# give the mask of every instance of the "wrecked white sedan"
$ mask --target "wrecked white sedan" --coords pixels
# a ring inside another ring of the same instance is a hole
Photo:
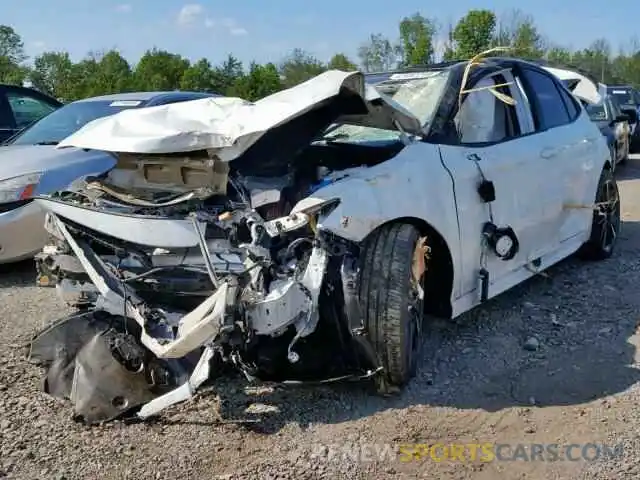
[[[424,318],[453,318],[578,251],[598,260],[611,256],[620,224],[620,205],[604,139],[579,104],[558,79],[540,67],[514,59],[493,58],[431,67],[427,70],[384,75],[374,89],[362,74],[331,71],[254,103],[232,98],[215,98],[124,112],[91,123],[58,145],[114,152],[115,167],[101,176],[86,179],[81,189],[37,200],[48,211],[46,227],[52,239],[37,260],[42,284],[55,284],[62,298],[82,310],[39,333],[31,344],[30,357],[47,368],[45,388],[50,394],[72,399],[76,417],[90,424],[133,413],[140,419],[156,415],[165,407],[187,399],[226,365],[235,366],[250,379],[301,382],[373,377],[383,392],[402,387],[414,374],[419,361]]]

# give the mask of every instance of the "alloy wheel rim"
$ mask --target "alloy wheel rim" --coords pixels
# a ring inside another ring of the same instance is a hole
[[[604,182],[598,199],[597,216],[597,223],[599,230],[600,240],[600,244],[603,250],[607,252],[611,251],[616,241],[619,229],[620,221],[620,204],[618,191],[616,186],[612,179]]]

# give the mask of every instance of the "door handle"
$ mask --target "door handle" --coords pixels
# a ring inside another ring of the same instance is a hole
[[[542,150],[540,154],[542,158],[548,159],[557,156],[559,152],[559,149],[554,147],[547,147]]]

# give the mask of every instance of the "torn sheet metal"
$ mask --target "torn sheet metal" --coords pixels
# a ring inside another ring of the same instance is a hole
[[[366,89],[363,74],[357,72],[347,73],[332,69],[289,89],[275,93],[253,103],[237,98],[217,97],[133,110],[126,110],[111,116],[92,121],[60,143],[57,148],[76,147],[118,152],[157,154],[213,149],[216,156],[224,161],[229,161],[241,155],[270,130],[321,108],[328,109],[331,116],[326,118],[328,123],[339,121],[341,116],[346,115],[349,123],[397,129],[416,134],[420,134],[421,122],[405,109],[370,86]],[[309,140],[319,132],[308,132]]]
[[[94,336],[77,354],[70,400],[74,403],[74,411],[76,418],[90,424],[113,419],[127,411],[151,400],[157,396],[153,389],[153,375],[149,372],[144,349],[139,346],[131,335],[107,331]],[[160,377],[165,378],[169,373],[162,373]]]
[[[128,316],[136,321],[141,329],[140,341],[159,358],[179,358],[184,356],[208,342],[213,341],[222,329],[227,299],[227,292],[228,284],[224,283],[206,300],[200,304],[197,308],[183,317],[179,322],[177,338],[173,341],[160,341],[152,336],[148,330],[147,320],[143,312],[136,307],[144,302],[131,291],[127,291],[117,278],[104,263],[86,244],[76,241],[63,223],[56,219],[58,228],[62,233],[102,296],[102,307],[112,313],[127,312]]]
[[[90,312],[73,315],[60,319],[34,337],[30,345],[29,360],[46,368],[47,372],[44,382],[44,392],[60,398],[70,398],[75,368],[75,357],[81,349],[92,337],[108,328],[110,324],[104,319]]]
[[[178,248],[198,247],[199,238],[190,219],[170,219],[154,216],[131,215],[122,213],[115,214],[44,198],[38,198],[34,200],[40,204],[43,208],[71,221],[84,225],[89,228],[124,241],[151,247]]]
[[[193,396],[198,388],[209,379],[211,372],[211,364],[214,354],[213,348],[209,346],[205,348],[189,379],[180,386],[163,395],[153,399],[141,407],[137,415],[142,419],[146,419],[159,413],[166,408],[170,406],[187,400]]]
[[[262,260],[250,256],[246,260],[250,284],[239,290],[235,285],[242,276],[242,272],[216,284],[215,291],[191,311],[183,315],[151,308],[134,288],[124,284],[111,263],[100,257],[67,221],[49,209],[49,226],[64,241],[88,276],[97,296],[94,308],[112,321],[100,320],[93,312],[68,319],[45,331],[33,341],[31,357],[48,366],[49,393],[71,399],[77,417],[90,424],[114,418],[132,409],[142,407],[138,415],[142,418],[155,415],[164,408],[191,397],[211,373],[211,361],[217,348],[226,348],[240,340],[229,340],[239,323],[244,332],[241,343],[253,338],[282,337],[287,346],[281,350],[291,365],[305,358],[299,353],[296,344],[316,331],[319,318],[319,303],[330,255],[320,244],[310,249],[306,266],[286,279],[282,278],[265,285],[260,275],[254,275]],[[307,214],[300,212],[260,224],[269,239],[308,229],[309,218]],[[187,370],[176,372],[163,363],[191,358],[199,353],[200,360]],[[61,254],[59,266],[67,266],[77,273],[77,262],[65,262],[66,254]],[[156,377],[165,378],[163,392],[158,391]],[[127,328],[121,329],[125,317],[132,321]],[[83,211],[74,205],[67,205],[69,211]],[[303,238],[301,245],[313,246],[313,242]],[[292,337],[285,335],[290,327],[296,333]],[[248,215],[254,221],[261,222],[253,213]],[[136,326],[134,335],[128,332],[132,325]],[[261,252],[259,245],[254,245],[255,252]],[[236,306],[242,305],[239,318]],[[49,206],[62,205],[50,201]],[[265,260],[270,255],[265,248]],[[57,284],[64,289],[65,282]]]

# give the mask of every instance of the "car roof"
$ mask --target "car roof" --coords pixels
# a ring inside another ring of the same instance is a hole
[[[72,103],[107,101],[140,101],[146,103],[154,103],[160,100],[166,100],[175,96],[182,98],[192,96],[195,98],[201,98],[219,96],[218,94],[204,92],[182,91],[157,91],[153,92],[146,91],[142,92],[131,92],[110,94],[78,100]]]
[[[419,73],[440,70],[467,62],[464,60],[455,60],[457,61],[452,61],[428,64],[400,68],[398,69],[364,73],[365,81],[368,83],[377,83],[389,79],[392,75],[401,74]]]
[[[418,73],[443,70],[455,68],[458,69],[464,68],[468,63],[470,59],[459,59],[455,60],[447,61],[436,63],[419,65],[392,70],[388,70],[377,72],[365,73],[365,80],[369,83],[375,83],[389,79],[392,75]],[[541,61],[534,61],[513,57],[488,56],[481,59],[483,66],[506,66],[515,64],[526,65],[532,67],[536,67],[543,73],[547,72],[540,67],[543,66],[549,66],[549,62]]]

